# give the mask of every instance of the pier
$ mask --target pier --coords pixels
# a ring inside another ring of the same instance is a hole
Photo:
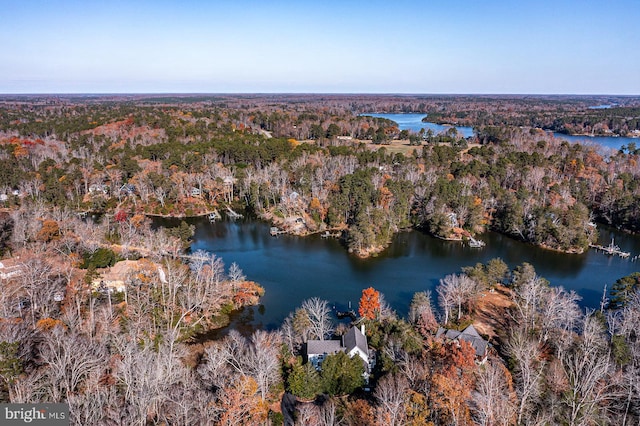
[[[226,208],[227,215],[232,219],[238,219],[243,218],[243,215],[238,213],[233,210],[228,206]]]
[[[472,248],[482,248],[486,245],[485,242],[481,241],[482,240],[477,240],[470,236],[469,239],[468,245]]]
[[[616,255],[622,258],[629,258],[631,253],[629,252],[622,251],[619,246],[615,245],[614,238],[608,246],[596,245],[590,244],[589,246],[597,250],[597,251],[601,251],[605,254],[611,256]],[[638,257],[636,256],[634,260]]]
[[[286,231],[279,229],[281,228],[275,227],[271,227],[270,230],[270,235],[272,236],[276,236],[287,233],[286,232]]]

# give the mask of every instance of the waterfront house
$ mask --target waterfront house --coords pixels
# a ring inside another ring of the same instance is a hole
[[[365,366],[365,378],[368,377],[373,361],[369,351],[367,339],[364,333],[364,324],[359,330],[356,326],[352,327],[344,334],[340,340],[309,340],[307,343],[307,359],[317,370],[321,370],[321,365],[326,356],[340,352],[344,352],[352,358],[357,355],[362,359]]]
[[[482,364],[485,362],[488,356],[489,343],[481,337],[473,325],[470,325],[462,331],[451,329],[445,329],[441,327],[438,330],[436,334],[436,338],[443,337],[447,340],[452,341],[458,341],[463,340],[471,344],[476,354],[476,363]]]

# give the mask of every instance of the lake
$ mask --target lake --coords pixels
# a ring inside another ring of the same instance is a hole
[[[422,122],[422,119],[428,114],[420,113],[401,113],[397,114],[375,113],[365,113],[360,115],[375,117],[385,118],[393,121],[397,123],[400,130],[411,130],[418,133],[422,127],[426,130],[431,129],[436,134],[445,132],[453,126],[448,125],[444,125],[428,122]],[[474,136],[473,127],[455,126],[459,133],[466,137]]]
[[[422,128],[427,129],[431,129],[436,133],[446,132],[451,126],[427,122],[422,122],[422,119],[428,115],[424,113],[397,113],[393,114],[381,113],[365,113],[364,115],[389,119],[397,123],[400,130],[411,130],[417,132]],[[554,137],[566,140],[572,143],[580,143],[589,145],[593,144],[617,150],[623,146],[633,142],[640,146],[640,138],[603,136],[574,136],[553,132]],[[465,137],[473,136],[473,127],[456,126],[456,129]]]
[[[256,328],[273,329],[279,327],[283,319],[305,299],[316,296],[327,300],[338,309],[345,309],[350,301],[356,310],[362,289],[372,286],[383,293],[388,303],[402,316],[406,316],[414,292],[430,290],[435,294],[435,287],[445,275],[460,272],[460,268],[500,257],[512,268],[524,262],[533,264],[538,274],[549,280],[551,284],[575,290],[583,298],[582,306],[592,308],[598,307],[604,284],[610,285],[618,278],[639,270],[640,263],[617,257],[610,257],[592,250],[582,255],[563,254],[538,248],[493,232],[480,235],[487,246],[481,249],[469,248],[458,242],[440,240],[415,230],[398,234],[387,249],[378,256],[368,259],[359,259],[352,255],[335,239],[323,239],[319,236],[299,237],[284,235],[272,238],[269,233],[269,224],[252,219],[211,223],[205,218],[188,220],[197,226],[191,250],[204,249],[222,258],[227,268],[234,262],[238,263],[248,278],[261,284],[267,290],[259,307],[247,308],[233,316],[233,327],[248,330]],[[609,229],[600,228],[600,244],[608,245],[613,237],[621,249],[632,253],[632,257],[640,253],[640,238]]]

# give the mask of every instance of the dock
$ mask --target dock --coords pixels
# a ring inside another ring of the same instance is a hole
[[[331,233],[328,230],[321,234],[321,238],[338,238],[341,236],[341,232]]]
[[[210,213],[209,212],[208,218],[210,222],[214,222],[217,220],[223,219],[222,218],[222,217],[218,211],[217,212],[217,209]]]
[[[233,210],[228,206],[226,208],[226,212],[228,216],[232,219],[238,219],[243,218],[243,215],[238,213]]]
[[[287,233],[285,232],[287,231],[282,230],[279,228],[275,227],[271,227],[270,230],[270,235],[272,236],[276,236]]]
[[[468,245],[472,248],[482,248],[486,245],[485,242],[481,241],[482,240],[477,240],[470,236],[469,239]]]
[[[616,255],[622,258],[629,258],[631,254],[630,252],[626,252],[621,250],[619,246],[615,245],[613,237],[611,242],[608,246],[596,245],[590,244],[589,246],[597,250],[597,251],[601,251],[605,254],[611,256]]]

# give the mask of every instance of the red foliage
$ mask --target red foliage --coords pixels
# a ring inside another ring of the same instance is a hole
[[[359,315],[367,319],[375,319],[380,310],[379,293],[372,287],[363,290],[362,295],[359,306]]]
[[[128,216],[126,212],[122,210],[119,210],[119,211],[115,213],[114,218],[117,222],[122,223],[126,222],[126,221],[128,218]]]

